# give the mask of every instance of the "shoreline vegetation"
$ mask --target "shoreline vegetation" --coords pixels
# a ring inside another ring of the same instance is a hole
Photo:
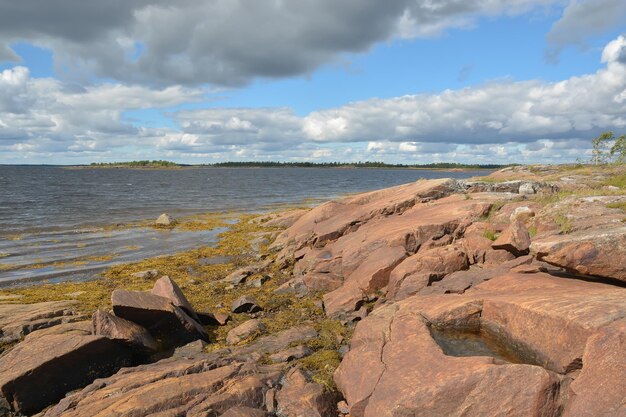
[[[449,171],[462,170],[495,170],[517,165],[519,164],[467,164],[444,162],[440,162],[425,164],[391,164],[377,161],[351,162],[290,162],[268,161],[231,161],[208,164],[180,164],[172,161],[156,160],[141,160],[137,161],[117,162],[94,162],[88,165],[80,165],[62,166],[69,169],[131,168],[136,169],[178,169],[209,168],[340,168],[344,169],[355,168],[366,168],[373,169],[377,168],[390,169],[416,169]]]
[[[474,373],[497,369],[512,373],[511,380],[520,378],[513,370],[533,369],[537,372],[551,372],[566,381],[559,386],[566,391],[571,375],[551,362],[571,363],[570,352],[555,348],[546,333],[556,326],[564,329],[562,337],[576,341],[572,355],[581,355],[595,332],[606,331],[599,323],[610,323],[614,314],[622,314],[624,271],[606,260],[624,259],[623,237],[617,235],[626,221],[626,164],[587,165],[573,166],[514,166],[463,182],[455,180],[424,180],[371,193],[343,198],[346,210],[337,205],[330,214],[320,214],[320,207],[279,209],[261,213],[216,213],[182,218],[170,228],[197,230],[227,227],[215,245],[111,267],[96,280],[0,289],[0,306],[71,301],[76,314],[86,321],[97,309],[112,310],[112,291],[151,291],[158,277],[167,276],[176,282],[196,312],[229,318],[225,323],[204,326],[209,341],[197,350],[161,361],[130,368],[124,373],[100,375],[112,384],[159,367],[166,373],[162,380],[142,380],[131,390],[152,389],[157,393],[178,375],[168,373],[178,365],[213,360],[222,369],[248,350],[264,349],[287,333],[307,326],[315,330],[317,337],[289,342],[286,351],[263,351],[247,361],[257,367],[247,377],[263,375],[264,366],[280,367],[284,379],[301,368],[311,380],[305,387],[333,411],[342,397],[352,406],[349,388],[365,377],[360,370],[376,369],[383,347],[390,351],[389,360],[407,357],[394,352],[402,347],[391,342],[392,322],[396,338],[404,339],[412,351],[432,344],[429,327],[419,324],[427,316],[434,328],[473,320],[474,298],[505,304],[504,315],[522,305],[540,321],[535,327],[521,321],[519,314],[511,316],[512,326],[524,326],[529,334],[520,337],[538,340],[537,348],[542,355],[551,355],[547,365],[521,362],[515,369],[486,363],[477,371],[472,356],[455,358],[460,364],[451,371],[446,368],[449,358],[436,349],[420,350],[422,357],[388,369],[434,367],[438,376],[432,387],[447,386],[459,371],[468,378],[455,383],[475,390]],[[378,249],[377,238],[390,248],[405,231],[435,233],[419,247],[400,251],[401,264],[392,253]],[[82,338],[68,322],[64,334],[45,335],[55,327],[38,331],[44,336],[26,335],[0,347],[18,359],[20,345],[43,343],[46,338]],[[230,307],[243,297],[251,297],[263,310],[239,315]],[[501,385],[508,395],[545,390],[535,379],[522,387]],[[89,400],[100,405],[100,390],[70,393],[87,398],[78,409],[88,415]],[[602,371],[591,360],[584,362],[578,383],[585,388],[587,374]],[[604,254],[595,262],[573,249],[596,244],[595,253]],[[252,322],[258,326],[233,343],[227,339]],[[382,380],[387,393],[399,391],[394,381],[403,379],[397,375]],[[594,324],[583,338],[576,332],[578,320]],[[568,264],[574,254],[591,269],[576,270]],[[349,291],[354,280],[369,293],[356,298]],[[545,302],[530,304],[535,286],[542,289]],[[433,396],[439,403],[457,401],[435,389]],[[154,399],[141,397],[136,410],[151,406]],[[411,380],[409,389],[419,390],[429,381]],[[607,376],[617,388],[624,376],[614,373]],[[321,242],[314,239],[318,229],[333,237]],[[343,266],[353,268],[359,262],[358,274],[343,275]],[[326,255],[342,250],[346,260],[336,256],[331,263]],[[278,352],[289,358],[280,366],[274,361]],[[466,222],[463,230],[447,230],[448,225]],[[590,303],[588,316],[577,318],[585,303]],[[380,286],[381,271],[387,271],[388,286]],[[498,410],[500,398],[484,396]],[[188,378],[209,378],[203,369]],[[487,371],[488,387],[499,381]],[[556,400],[578,405],[564,394]],[[371,346],[372,354],[364,353],[357,346]],[[538,244],[546,248],[534,253],[530,246]],[[47,416],[57,416],[53,401]],[[452,306],[450,299],[472,303]],[[236,392],[226,391],[222,395],[237,399]],[[420,320],[403,325],[403,321],[415,316]],[[277,385],[273,388],[280,393],[289,385]],[[590,275],[610,281],[592,282]],[[425,406],[416,399],[412,410]],[[410,295],[413,304],[399,302]],[[296,401],[302,394],[297,392],[289,395]],[[349,240],[361,236],[356,247]],[[500,347],[509,349],[506,337]],[[592,407],[603,406],[589,399]],[[557,275],[567,270],[568,278]],[[259,407],[273,407],[273,401]],[[414,198],[424,195],[423,203]],[[479,284],[488,285],[483,293]],[[526,346],[525,339],[515,346]],[[349,224],[359,228],[342,228]]]

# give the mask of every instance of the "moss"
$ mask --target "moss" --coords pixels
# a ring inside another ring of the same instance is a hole
[[[570,233],[572,229],[572,225],[571,220],[566,214],[562,213],[558,213],[553,216],[553,218],[555,222],[559,227],[562,233],[566,234]]]
[[[333,387],[332,374],[340,362],[337,350],[351,335],[351,330],[344,327],[338,321],[327,318],[321,306],[319,293],[299,298],[294,294],[274,294],[275,289],[294,276],[291,269],[280,270],[272,266],[249,277],[248,282],[266,275],[270,277],[260,288],[243,285],[228,289],[228,284],[219,281],[236,268],[253,263],[253,259],[249,241],[259,232],[279,230],[268,227],[259,222],[250,222],[254,215],[238,215],[236,224],[230,224],[228,229],[218,235],[217,247],[204,247],[175,254],[147,259],[137,262],[113,266],[105,271],[100,279],[84,282],[66,282],[58,284],[46,284],[3,291],[0,294],[18,294],[24,296],[14,302],[25,303],[68,299],[67,293],[84,292],[74,297],[78,302],[77,310],[85,314],[90,314],[98,308],[110,309],[110,295],[114,289],[150,290],[156,278],[147,279],[134,277],[133,273],[157,268],[161,275],[168,275],[177,282],[195,310],[229,313],[232,302],[243,295],[253,296],[264,309],[259,318],[265,325],[265,330],[239,343],[244,345],[263,335],[271,334],[297,326],[309,325],[315,328],[320,336],[306,343],[315,353],[301,360],[302,366],[312,372],[314,380],[329,388]],[[225,340],[229,331],[250,318],[247,314],[232,314],[227,326],[207,326],[212,343],[206,349],[215,350],[227,347]],[[186,219],[175,227],[209,227],[228,224],[226,220],[236,218],[230,214],[213,217]],[[225,256],[229,261],[225,263],[205,264],[202,259]]]
[[[318,351],[307,357],[300,360],[299,361],[303,368],[311,372],[313,381],[320,384],[329,390],[335,390],[336,386],[334,382],[333,375],[335,371],[341,362],[341,358],[337,350],[329,349],[324,349]]]
[[[492,203],[487,214],[480,217],[480,221],[488,222],[492,222],[491,221],[502,207],[510,201],[506,201],[500,200]]]
[[[611,203],[607,204],[607,207],[610,208],[619,209],[623,211],[626,211],[626,202],[613,202],[615,203]]]
[[[499,236],[499,233],[489,229],[488,229],[484,231],[483,236],[484,237],[492,241],[496,241]]]
[[[537,234],[538,233],[537,228],[536,226],[530,226],[528,229],[529,234],[531,238],[535,237]]]

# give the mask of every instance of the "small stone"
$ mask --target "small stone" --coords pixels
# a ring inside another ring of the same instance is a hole
[[[514,222],[518,220],[523,222],[535,216],[535,211],[528,207],[524,206],[520,207],[517,207],[510,216],[510,222]]]
[[[147,270],[139,272],[132,274],[132,276],[137,278],[144,279],[149,279],[154,278],[158,276],[160,272],[156,269],[151,269],[153,270]]]
[[[155,223],[158,226],[171,226],[175,224],[176,220],[168,214],[166,213],[162,213],[157,219]]]
[[[527,195],[531,195],[536,193],[536,191],[532,183],[524,183],[520,185],[519,190],[519,194]]]
[[[226,342],[230,345],[234,345],[252,336],[265,330],[265,325],[257,319],[253,319],[247,321],[228,332],[226,339]]]
[[[349,346],[344,344],[345,345],[340,346],[340,347],[338,350],[339,355],[343,358],[350,350]]]
[[[254,313],[262,311],[264,309],[258,305],[255,299],[249,296],[243,296],[233,302],[231,309],[232,313]]]
[[[337,410],[342,414],[347,414],[351,411],[350,410],[346,401],[343,400],[337,403]]]
[[[263,277],[256,279],[247,283],[247,285],[251,286],[255,288],[261,288],[265,282],[266,282],[271,278],[267,275],[264,275]]]
[[[230,319],[230,315],[223,313],[197,312],[199,320],[202,325],[217,325],[222,326],[226,324]]]

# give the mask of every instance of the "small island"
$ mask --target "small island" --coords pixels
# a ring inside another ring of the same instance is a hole
[[[230,161],[207,164],[185,164],[163,160],[136,160],[124,162],[93,162],[88,165],[72,166],[68,168],[86,168],[90,169],[109,168],[154,169],[205,168],[356,168],[379,169],[411,169],[452,171],[453,170],[495,170],[518,165],[516,164],[467,164],[448,162],[439,162],[424,164],[394,164],[377,161],[339,162],[309,162],[305,161],[293,162],[271,161]]]

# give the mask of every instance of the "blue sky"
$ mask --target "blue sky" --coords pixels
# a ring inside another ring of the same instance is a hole
[[[438,161],[473,162],[569,162],[586,155],[590,138],[604,130],[626,131],[626,4],[613,0],[559,1],[541,0],[442,2],[439,8],[424,0],[393,0],[383,11],[377,2],[350,0],[340,7],[330,1],[297,3],[234,1],[228,10],[217,10],[214,2],[198,0],[175,11],[151,1],[112,2],[93,11],[88,4],[69,11],[71,1],[49,0],[50,10],[28,10],[0,0],[0,49],[0,163],[80,163],[155,158],[194,163],[234,160],[382,160],[388,162],[419,163]],[[93,13],[104,17],[92,25],[84,23]]]

